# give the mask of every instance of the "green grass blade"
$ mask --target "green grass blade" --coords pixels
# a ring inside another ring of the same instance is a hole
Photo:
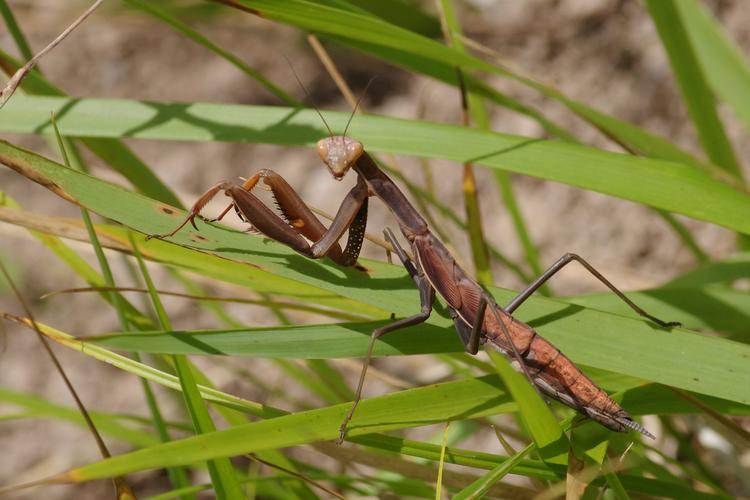
[[[39,324],[42,332],[55,342],[123,370],[172,389],[181,390],[179,380],[174,375],[168,374],[149,366],[110,351],[101,347],[78,341],[72,336],[48,326]],[[203,399],[207,400],[238,411],[252,415],[268,418],[281,415],[285,412],[204,386],[198,386]],[[24,324],[30,326],[27,320]]]
[[[453,500],[471,500],[484,498],[484,494],[495,484],[508,474],[511,473],[524,457],[534,449],[536,445],[531,443],[504,462],[492,469],[473,483],[453,497]]]
[[[740,232],[750,233],[750,220],[743,215],[750,212],[750,197],[714,179],[704,172],[686,165],[662,160],[632,157],[571,144],[531,139],[441,124],[360,115],[351,126],[351,134],[365,143],[369,150],[474,163],[564,183],[634,201],[721,225]],[[73,101],[58,98],[17,96],[5,106],[0,117],[0,130],[18,133],[40,133],[48,127],[50,109],[56,111],[61,129],[68,136],[99,136],[189,140],[219,140],[297,145],[310,145],[326,134],[316,113],[282,108],[213,104],[175,104],[93,99]],[[334,129],[342,129],[349,115],[345,113],[326,113],[327,120]],[[159,232],[172,228],[166,224]]]
[[[686,328],[697,330],[705,329],[728,334],[733,338],[747,342],[750,338],[746,327],[750,322],[750,296],[747,292],[723,286],[671,286],[640,292],[628,292],[627,296],[648,311],[658,317],[680,322]],[[583,296],[566,298],[566,301],[586,307],[628,316],[632,310],[614,295],[607,293],[599,293]]]
[[[466,216],[467,230],[474,263],[476,279],[487,286],[493,282],[489,251],[487,243],[483,233],[481,212],[479,204],[477,184],[473,164],[467,161],[463,166],[463,178],[462,187]],[[463,125],[469,127],[469,114],[477,126],[483,130],[489,130],[489,121],[482,101],[468,92],[464,83],[463,71],[457,68],[462,83],[458,88],[462,106],[461,112]],[[449,45],[462,52],[467,53],[460,39],[461,31],[451,0],[440,0],[441,18],[444,28],[444,37]]]
[[[577,362],[671,385],[691,391],[746,403],[750,396],[742,387],[750,386],[750,371],[742,359],[748,347],[731,341],[703,336],[678,329],[667,333],[644,321],[582,308],[558,301],[535,299],[520,309],[519,318],[534,319],[530,324]],[[400,315],[411,314],[419,308],[416,304],[417,295],[399,267],[367,260],[368,273],[342,269],[311,261],[279,245],[219,227],[201,225],[201,233],[178,234],[174,239],[223,257],[248,262],[252,267],[294,281],[298,281],[360,302],[372,304]],[[158,233],[173,226],[175,217],[164,214],[162,205],[96,179],[59,167],[49,161],[0,142],[0,158],[68,199],[74,199],[105,216],[145,233]],[[680,363],[664,364],[664,352],[679,353]],[[700,377],[694,377],[691,366],[705,366]],[[510,293],[496,293],[500,303],[509,299]],[[446,320],[435,317],[433,324],[447,324]],[[350,341],[357,337],[357,332],[349,332]],[[429,341],[430,348],[436,349],[437,341]],[[355,345],[350,342],[344,347],[349,350]],[[148,252],[150,244],[142,247]],[[688,167],[691,173],[700,172]]]
[[[182,208],[182,205],[176,196],[131,149],[118,140],[107,138],[100,138],[96,139],[83,139],[84,144],[98,157],[130,181],[133,186],[145,195],[173,205]],[[37,73],[32,71],[21,83],[21,89],[30,94],[66,97],[65,93]],[[21,66],[19,62],[0,49],[0,65],[6,73],[11,73]]]
[[[85,422],[80,413],[74,408],[57,404],[44,399],[42,397],[14,391],[5,387],[0,387],[0,400],[5,404],[16,406],[24,410],[24,415],[28,417],[46,418],[70,422],[85,428]],[[152,446],[158,443],[159,439],[152,433],[143,431],[132,425],[125,425],[124,420],[120,415],[98,412],[90,412],[91,417],[99,431],[123,442],[142,447]]]
[[[49,233],[50,227],[45,227],[43,232],[29,228],[32,235],[39,240],[52,252],[89,284],[96,287],[104,287],[106,284],[103,277],[77,253],[62,241]],[[0,220],[11,223],[22,221],[29,221],[28,213],[17,209],[19,205],[5,193],[0,192]],[[120,301],[124,309],[125,316],[130,325],[137,329],[146,330],[153,330],[157,326],[149,319],[144,316],[124,297],[120,295]],[[107,301],[111,301],[112,293],[101,292],[100,296]],[[81,240],[89,243],[88,233]]]
[[[380,0],[376,3],[369,0],[343,0],[338,4],[354,6],[375,16],[403,28],[430,38],[440,36],[440,22],[435,18],[425,13],[419,8],[419,4],[403,0]]]
[[[173,360],[176,373],[180,382],[187,409],[192,420],[196,434],[201,435],[214,432],[216,428],[210,416],[202,398],[189,363],[184,356],[174,355]],[[206,461],[214,490],[218,499],[231,499],[238,498],[243,494],[231,462],[226,458],[217,458]],[[155,288],[145,263],[131,234],[130,239],[138,265],[147,287],[161,327],[167,330],[171,330],[171,323]]]
[[[698,288],[709,285],[730,285],[735,281],[747,277],[750,273],[750,252],[740,252],[728,257],[722,261],[709,263],[703,265],[687,272],[673,279],[663,286],[666,288]]]
[[[674,4],[686,29],[706,79],[714,90],[731,108],[736,115],[744,124],[746,130],[750,131],[750,66],[739,48],[724,32],[718,23],[701,3],[694,0],[682,0]]]
[[[2,16],[7,28],[15,43],[23,59],[27,61],[31,60],[33,58],[33,54],[24,36],[20,29],[10,8],[5,0],[0,0],[0,14]]]
[[[539,328],[541,332],[579,363],[640,378],[648,378],[703,394],[724,398],[746,405],[750,403],[747,392],[743,387],[722,388],[720,384],[727,383],[735,376],[747,380],[748,370],[741,361],[750,351],[744,344],[699,335],[682,330],[660,334],[642,321],[582,309],[570,321],[557,321],[552,328]],[[383,323],[334,324],[196,331],[121,333],[86,338],[86,344],[107,346],[118,349],[138,349],[143,352],[203,355],[210,354],[259,357],[303,358],[331,358],[359,356],[365,351],[371,329]],[[375,345],[374,354],[378,356],[448,352],[462,352],[462,347],[445,320],[442,325],[428,324],[423,327],[393,334]],[[528,305],[535,311],[527,313],[533,317],[550,317],[575,307],[555,301],[538,300]],[[654,344],[670,352],[680,352],[681,363],[665,367],[659,366],[659,353],[635,355],[639,347]],[[701,376],[696,376],[693,369],[696,364],[703,366]],[[731,364],[724,370],[724,359]],[[557,308],[543,307],[557,303]],[[614,390],[623,386],[611,385]],[[509,293],[496,295],[511,297]]]
[[[109,462],[101,462],[73,470],[66,476],[72,480],[79,481],[108,476],[123,468],[129,472],[163,466],[166,462],[172,465],[185,464],[220,456],[232,456],[261,450],[285,447],[322,440],[331,440],[337,437],[340,423],[349,407],[349,403],[331,407],[292,414],[193,437],[121,455]],[[411,426],[438,423],[451,418],[472,418],[509,409],[514,406],[506,396],[498,396],[498,390],[493,388],[494,398],[486,400],[486,390],[457,392],[457,383],[447,383],[423,388],[410,390],[362,401],[349,429],[349,435],[353,437]],[[483,382],[478,380],[471,383],[474,387],[481,388]],[[463,389],[469,389],[467,381],[462,381]]]
[[[311,302],[324,306],[352,312],[358,317],[387,317],[388,311],[354,300],[345,298],[335,293],[288,278],[283,278],[275,274],[266,272],[253,265],[248,266],[246,262],[236,262],[211,254],[199,252],[180,246],[156,240],[150,240],[147,245],[143,245],[145,237],[137,235],[136,239],[141,245],[142,254],[148,259],[222,281],[250,288],[262,293],[274,293],[307,303]],[[15,209],[0,207],[0,220],[28,228],[42,231],[80,241],[88,241],[87,235],[81,229],[79,222],[73,219],[50,217]],[[95,227],[104,247],[132,254],[132,248],[129,243],[127,231],[120,226],[101,224]],[[156,329],[149,320],[144,319],[142,329]]]
[[[498,373],[519,407],[521,417],[526,427],[533,438],[540,456],[546,463],[561,464],[567,463],[567,456],[570,445],[560,425],[552,414],[546,403],[524,376],[513,369],[507,359],[493,350],[487,350],[490,357],[494,363]]]
[[[85,208],[80,207],[81,215],[87,230],[88,236],[100,267],[103,280],[106,286],[112,288],[116,287],[112,272],[101,245],[88,212]],[[164,442],[169,440],[169,435],[165,427],[159,406],[147,382],[143,381],[142,386],[153,419],[154,425],[159,435]],[[108,300],[115,310],[119,322],[123,330],[131,330],[126,315],[125,306],[119,293],[110,291]],[[181,468],[169,468],[168,473],[173,486],[178,488],[189,485],[187,473]],[[66,142],[60,134],[53,117],[52,122],[59,148],[66,166],[70,168],[68,156],[65,145]],[[82,165],[77,161],[78,171],[82,170]],[[137,353],[133,358],[140,361]],[[71,151],[76,151],[74,147]],[[190,500],[190,496],[185,499]]]
[[[335,36],[327,36],[330,40],[344,46],[354,48],[362,52],[384,60],[409,71],[421,73],[454,86],[458,86],[455,66],[427,60],[423,58],[398,49]],[[575,136],[560,126],[548,119],[538,111],[511,97],[496,90],[479,79],[467,73],[464,77],[467,88],[470,92],[482,97],[493,103],[528,117],[536,122],[551,136],[573,142],[578,142]]]
[[[538,251],[530,236],[527,226],[517,202],[513,189],[511,176],[506,172],[499,170],[495,172],[495,177],[502,201],[512,220],[515,231],[523,250],[526,261],[530,269],[534,276],[540,276],[542,272]],[[543,286],[538,292],[545,295],[549,295],[547,286]]]
[[[382,20],[302,0],[240,0],[240,4],[246,6],[253,12],[265,18],[295,26],[301,29],[336,37],[347,44],[351,41],[368,44],[381,48],[395,50],[434,64],[447,66],[447,71],[452,71],[455,66],[467,71],[479,70],[513,79],[563,104],[573,112],[594,125],[611,138],[628,149],[647,155],[684,162],[694,166],[702,163],[663,138],[651,134],[634,125],[623,122],[613,117],[597,111],[581,103],[568,98],[555,89],[472,56],[386,22]]]
[[[686,248],[692,253],[696,260],[700,263],[709,262],[709,257],[700,247],[687,228],[672,214],[665,211],[660,210],[656,212],[669,226],[675,233]]]
[[[741,177],[741,168],[717,112],[715,99],[704,76],[685,29],[675,1],[671,0],[647,0],[646,4],[656,27],[669,59],[673,73],[681,90],[683,99],[698,133],[703,149],[711,160],[734,176]]]
[[[270,81],[260,72],[249,66],[236,56],[223,49],[166,11],[158,7],[152,2],[146,2],[142,0],[125,0],[125,3],[150,15],[158,19],[205,48],[216,54],[227,61],[248,76],[259,83],[269,92],[288,105],[293,106],[301,106],[301,103],[292,97]]]
[[[441,453],[441,446],[436,444],[385,435],[371,435],[354,438],[354,442],[380,450],[433,461],[438,461]],[[507,462],[511,458],[504,456],[453,447],[446,447],[445,462],[453,464],[490,470]],[[521,459],[516,465],[512,473],[550,481],[557,480],[565,474],[564,466],[546,464],[539,460]]]

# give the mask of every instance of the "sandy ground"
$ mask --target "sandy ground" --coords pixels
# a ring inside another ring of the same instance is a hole
[[[543,1],[475,0],[461,15],[468,35],[495,49],[515,68],[558,86],[567,96],[667,137],[689,150],[698,151],[695,133],[682,105],[653,27],[640,2],[579,0]],[[278,104],[277,100],[230,65],[152,19],[107,4],[41,64],[48,78],[74,96],[264,104]],[[513,185],[544,265],[568,251],[579,252],[625,290],[652,287],[694,266],[693,258],[654,211],[632,203],[518,175]],[[209,185],[223,178],[233,178],[263,167],[276,168],[312,204],[333,212],[348,186],[332,182],[308,149],[216,143],[187,144],[172,142],[127,141],[188,204]],[[234,13],[191,23],[218,44],[229,48],[291,94],[303,96],[280,52],[288,57],[321,108],[348,109],[298,31]],[[345,75],[359,91],[371,76],[378,76],[364,104],[368,111],[391,116],[415,117],[457,123],[460,103],[455,90],[337,49],[333,54]],[[41,477],[97,458],[88,436],[77,428],[56,422],[25,420],[0,424],[3,455],[0,485]],[[46,292],[82,284],[38,242],[17,226],[0,225],[0,255],[12,268],[26,296],[33,299]],[[62,384],[31,334],[9,324],[0,356],[0,386],[35,393],[63,404],[71,404]],[[136,379],[73,352],[56,349],[91,409],[116,412],[145,413]],[[71,333],[82,334],[117,330],[116,318],[92,296],[69,296],[32,303],[38,319]],[[9,2],[34,49],[39,50],[82,11],[86,3],[18,0]],[[509,218],[502,207],[491,174],[479,169],[478,174],[486,234],[492,242],[515,259],[521,255]],[[77,216],[79,210],[4,168],[0,172],[1,189],[36,212]],[[548,117],[578,133],[589,145],[614,149],[608,141],[559,106],[499,78],[492,84],[544,112]],[[710,2],[726,28],[746,51],[750,45],[750,11],[739,1]],[[734,238],[728,231],[688,219],[684,221],[704,249],[717,259],[734,251]],[[461,211],[460,167],[435,161],[433,167],[439,195]],[[236,383],[227,364],[241,365],[246,362],[200,360],[220,387],[252,399],[266,399],[251,386]],[[540,136],[538,125],[501,108],[491,113],[495,130],[521,135]],[[553,289],[562,295],[600,289],[599,285],[581,270],[572,267],[554,281]],[[179,326],[217,326],[216,320],[181,300],[167,303]],[[439,374],[429,371],[426,358],[389,360],[387,366],[409,380],[426,381]],[[45,490],[45,498],[95,498],[109,486],[97,483],[73,490],[61,487]],[[748,156],[750,141],[729,112],[723,110],[740,159]],[[254,324],[269,323],[266,312],[248,307],[229,307],[239,320]],[[7,136],[9,140],[56,157],[40,138]],[[375,232],[393,221],[375,201],[370,230]],[[494,268],[495,282],[518,288],[523,284],[505,269]],[[413,180],[421,182],[417,161],[405,158],[398,163]],[[15,301],[0,287],[0,310],[20,311]],[[10,35],[0,31],[0,47],[16,54]],[[93,255],[85,245],[71,245],[93,264]],[[96,174],[119,182],[117,175],[98,167]],[[122,281],[126,275],[117,256],[111,255]],[[468,246],[458,243],[458,251],[469,262]],[[366,256],[382,257],[377,249],[365,248]],[[268,369],[262,359],[252,366]],[[144,481],[153,484],[153,475],[145,474]]]

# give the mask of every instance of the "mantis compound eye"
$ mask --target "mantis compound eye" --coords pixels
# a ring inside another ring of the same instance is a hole
[[[335,136],[320,140],[317,144],[317,152],[322,161],[326,164],[329,170],[335,179],[341,180],[351,167],[363,153],[363,148],[360,142],[344,136]]]

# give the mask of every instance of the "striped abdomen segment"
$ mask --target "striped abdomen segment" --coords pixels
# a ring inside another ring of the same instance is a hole
[[[633,429],[649,437],[654,438],[651,434],[631,418],[627,413],[587,376],[566,356],[548,341],[536,333],[531,327],[509,316],[502,310],[501,319],[506,327],[533,383],[544,394],[574,409],[614,431],[625,432],[629,429]],[[493,316],[485,318],[485,337],[490,344],[510,358],[515,369],[521,370],[502,330]]]

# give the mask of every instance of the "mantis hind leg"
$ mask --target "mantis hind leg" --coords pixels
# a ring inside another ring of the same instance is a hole
[[[665,328],[680,326],[680,322],[670,322],[664,321],[648,313],[633,302],[621,291],[608,280],[603,275],[584,259],[578,255],[573,253],[567,253],[560,258],[508,304],[505,309],[510,315],[540,287],[559,271],[568,264],[575,261],[582,265],[586,270],[606,286],[631,308],[638,314]]]

